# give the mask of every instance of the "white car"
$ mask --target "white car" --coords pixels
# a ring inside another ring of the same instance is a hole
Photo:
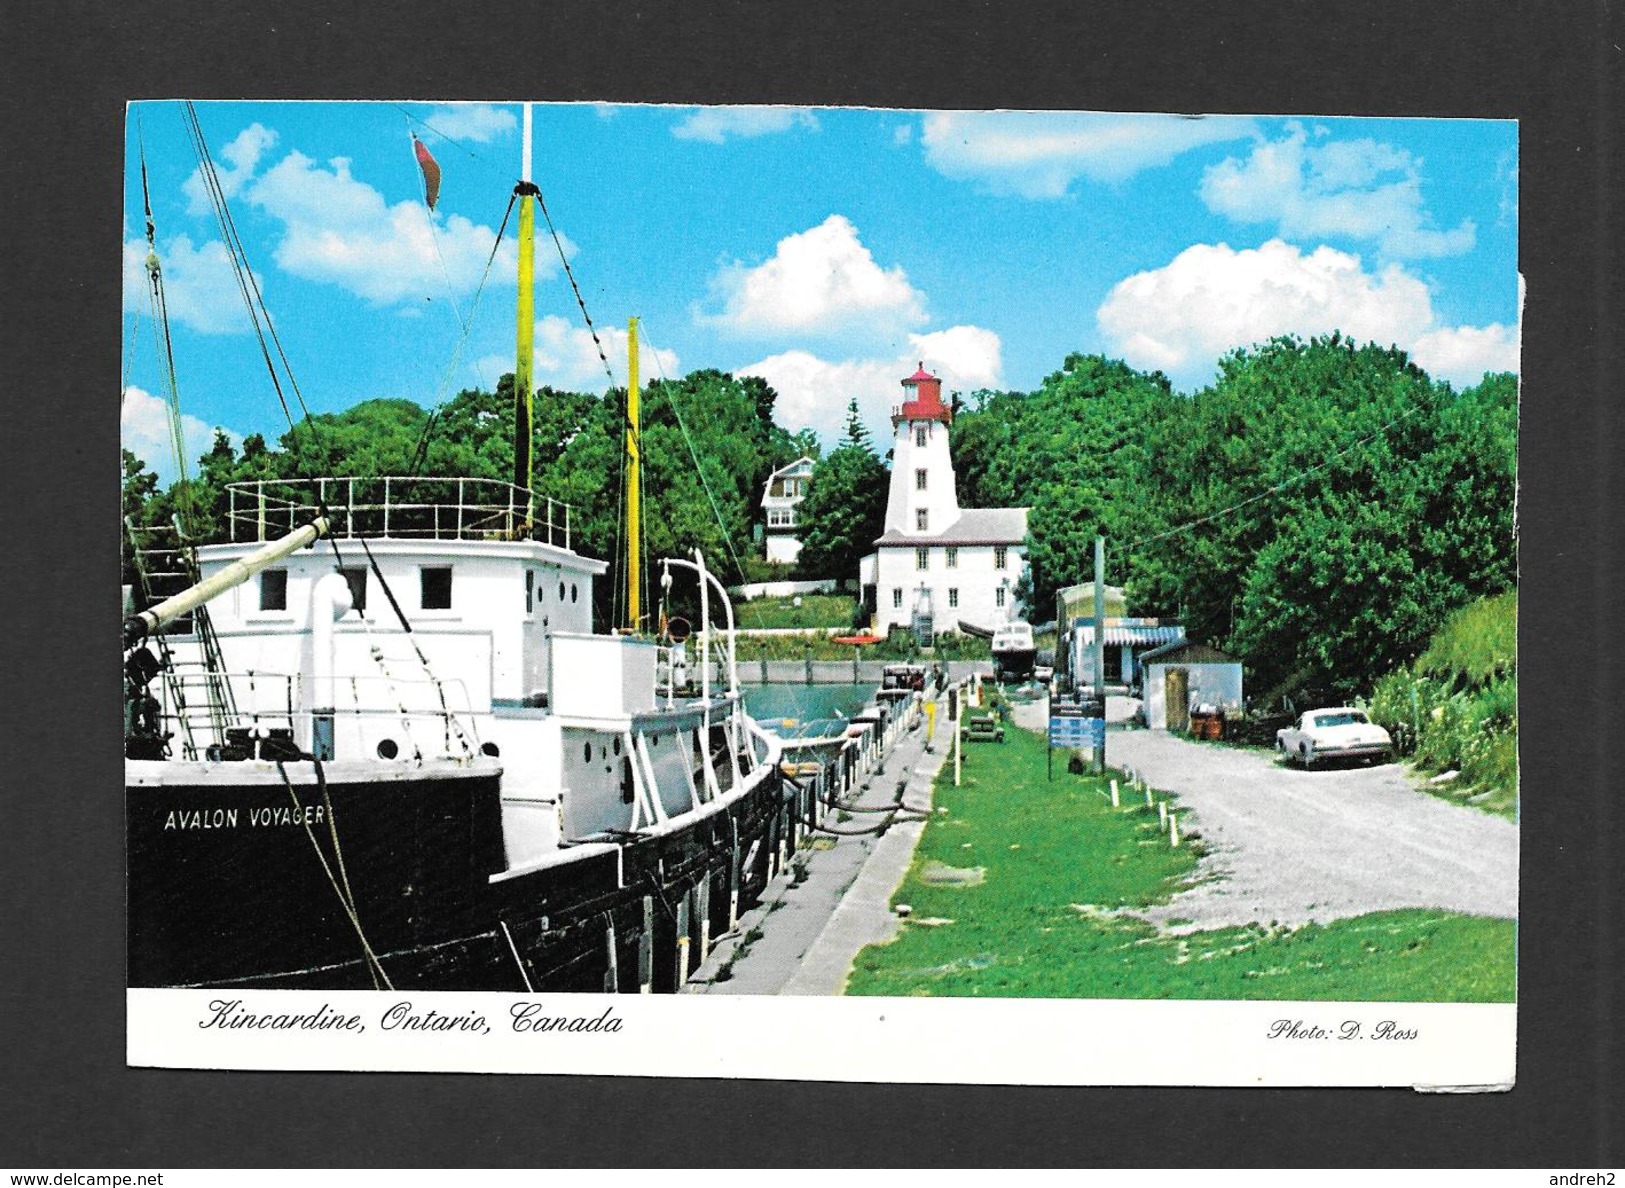
[[[1303,713],[1294,725],[1277,731],[1277,748],[1285,759],[1299,761],[1306,770],[1322,759],[1353,758],[1385,760],[1392,755],[1392,739],[1385,729],[1371,722],[1364,710],[1350,707],[1314,709]]]

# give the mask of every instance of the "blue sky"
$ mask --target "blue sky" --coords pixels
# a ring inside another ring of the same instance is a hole
[[[1226,350],[1281,334],[1330,332],[1405,348],[1429,373],[1460,386],[1519,364],[1517,125],[1510,121],[757,108],[537,105],[533,170],[619,384],[625,381],[625,319],[641,318],[645,379],[708,367],[766,377],[780,393],[779,421],[835,439],[852,396],[877,432],[917,362],[943,376],[947,389],[1033,388],[1072,351],[1099,352],[1166,372],[1181,391],[1201,388]],[[475,301],[520,164],[520,107],[476,104],[207,102],[196,106],[235,224],[306,401],[318,413],[377,397],[405,397],[427,408],[513,369],[513,224]],[[121,419],[125,444],[170,478],[161,368],[147,293],[139,156],[146,157],[190,459],[207,448],[213,426],[273,438],[287,430],[205,195],[179,103],[143,102],[129,108],[124,237],[126,376]],[[536,381],[597,393],[609,384],[540,219]],[[436,210],[428,212],[409,134],[414,130],[438,159],[444,178]]]

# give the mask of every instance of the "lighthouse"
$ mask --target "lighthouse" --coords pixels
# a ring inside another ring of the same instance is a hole
[[[892,461],[884,535],[876,541],[876,552],[860,563],[860,581],[877,630],[883,633],[894,627],[912,628],[924,643],[934,633],[957,631],[962,623],[988,631],[1018,616],[1015,588],[1024,568],[1028,508],[981,509],[960,507],[950,448],[953,409],[942,400],[942,379],[926,370],[922,361],[916,372],[902,381],[903,399],[892,410]]]
[[[925,371],[922,365],[915,374],[902,381],[906,399],[892,410],[893,442],[893,467],[890,480],[885,528],[887,534],[897,533],[907,536],[927,536],[953,525],[960,517],[955,477],[949,450],[952,411],[941,400],[941,380]]]

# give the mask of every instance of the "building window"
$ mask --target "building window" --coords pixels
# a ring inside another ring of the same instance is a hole
[[[925,548],[918,548],[915,550],[916,556],[916,566],[917,570],[924,570],[928,569],[929,563],[929,549]]]
[[[364,614],[367,604],[368,569],[358,567],[340,569],[350,589],[353,609],[359,614]]]
[[[525,577],[526,614],[533,614],[536,588],[535,571],[525,570]]]
[[[997,546],[994,551],[994,565],[996,570],[1003,570],[1007,567],[1008,557],[1008,548],[1005,546]]]
[[[950,546],[945,549],[945,562],[947,568],[956,568],[958,551],[957,547]]]
[[[919,491],[923,491],[927,489],[928,473],[927,469],[915,469],[915,489]]]
[[[786,509],[774,508],[768,510],[767,519],[767,524],[769,528],[786,527],[795,527],[795,513],[793,509]]]
[[[452,605],[452,567],[426,566],[420,569],[420,604],[422,609],[450,609]]]
[[[894,609],[900,609],[902,605],[903,592],[901,588],[893,588],[892,593],[892,605]]]
[[[925,424],[920,424],[915,426],[915,444],[917,448],[925,448],[927,441],[928,428]]]
[[[1005,607],[1007,591],[1005,587],[998,587],[995,592],[996,607],[1001,608]]]
[[[959,590],[955,586],[948,589],[948,606],[951,608],[957,608],[959,604]]]
[[[927,509],[918,509],[916,512],[916,526],[917,530],[924,531],[928,529],[928,513]]]
[[[264,570],[260,575],[259,606],[260,611],[285,611],[287,607],[287,571],[282,569]]]

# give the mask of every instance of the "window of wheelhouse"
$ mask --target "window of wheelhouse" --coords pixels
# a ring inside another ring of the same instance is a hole
[[[452,608],[452,568],[448,566],[425,566],[420,569],[420,608],[427,610],[448,609]]]
[[[260,574],[259,595],[259,611],[287,611],[287,584],[288,572],[284,569],[267,569]]]
[[[367,603],[368,569],[361,567],[343,568],[341,572],[350,589],[353,609],[359,614],[365,614]]]

